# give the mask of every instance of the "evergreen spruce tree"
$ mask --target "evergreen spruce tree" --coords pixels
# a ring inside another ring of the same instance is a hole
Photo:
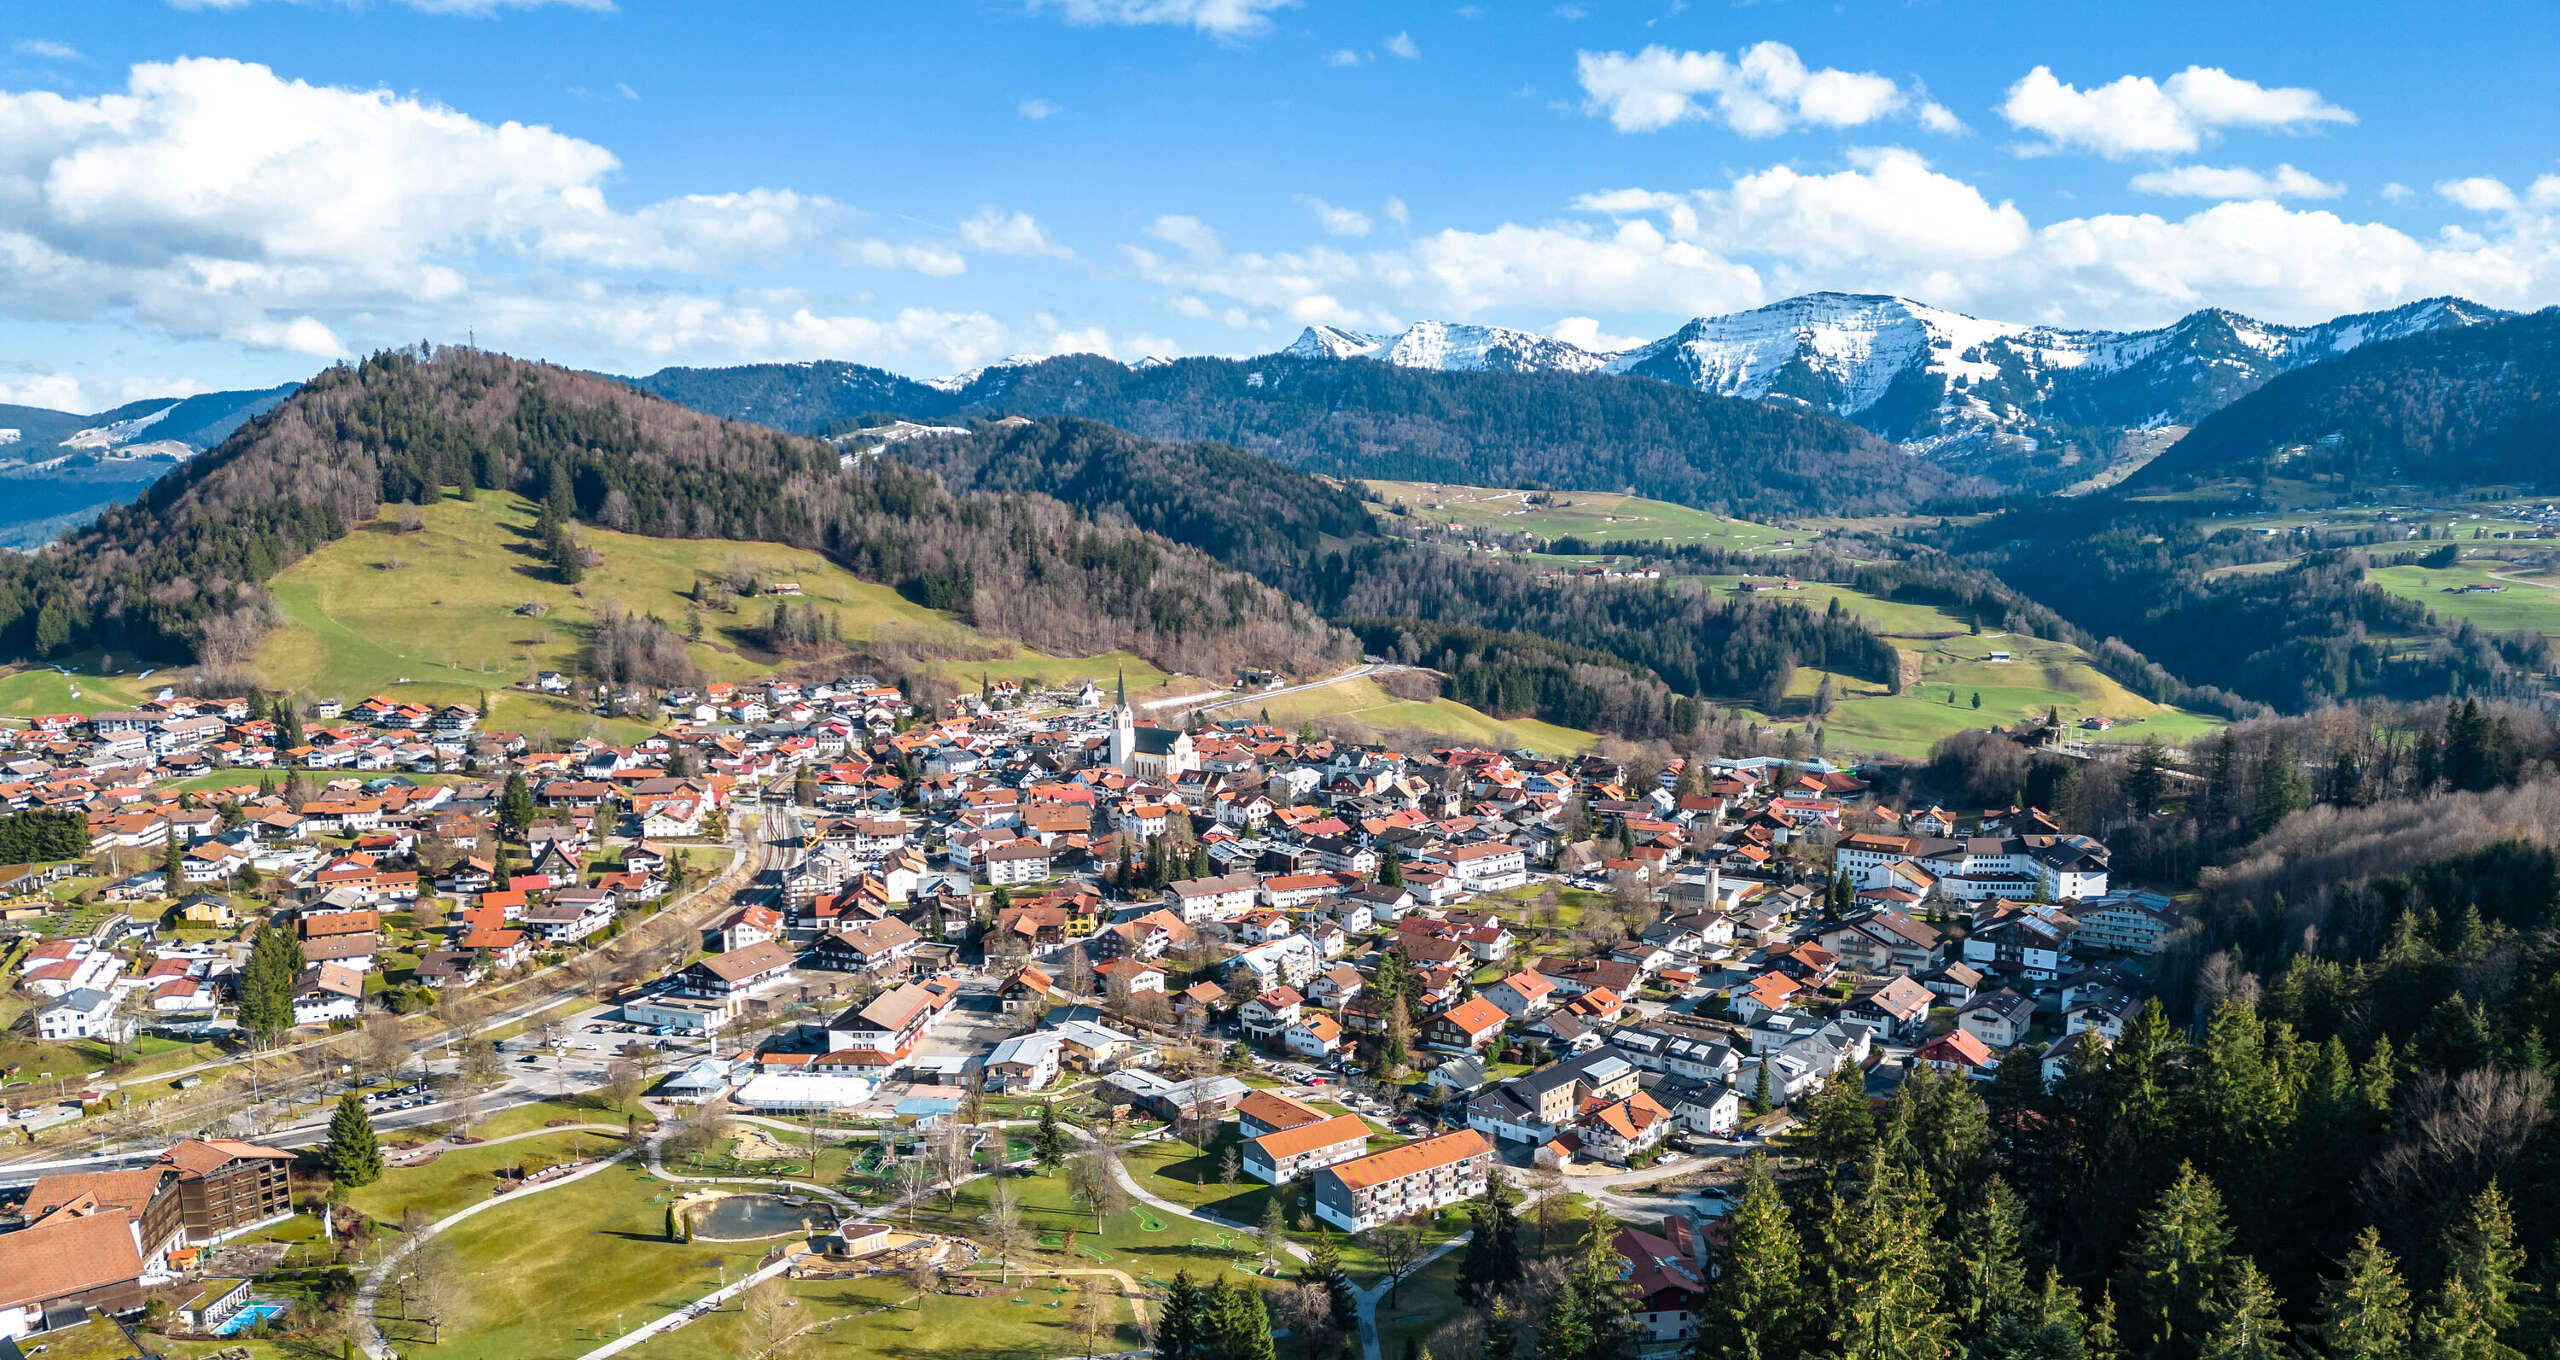
[[[2460,1276],[2449,1278],[2437,1299],[2422,1313],[2418,1321],[2416,1341],[2409,1352],[2423,1360],[2522,1360],[2524,1353],[2503,1343],[2479,1300]]]
[[[2280,1303],[2271,1284],[2252,1260],[2242,1257],[2230,1271],[2230,1281],[2199,1354],[2199,1360],[2290,1360],[2292,1352],[2285,1340],[2285,1326],[2281,1316]]]
[[[344,1094],[333,1114],[320,1161],[340,1189],[352,1189],[371,1184],[381,1178],[385,1167],[376,1134],[360,1096],[351,1090]]]
[[[1729,1237],[1715,1285],[1702,1304],[1700,1324],[1690,1352],[1694,1360],[1794,1360],[1803,1354],[1802,1335],[1810,1316],[1801,1244],[1765,1158],[1755,1155],[1748,1164],[1728,1221]]]
[[[1485,1319],[1477,1360],[1515,1360],[1514,1316],[1509,1301],[1497,1295]]]
[[[1851,1064],[1825,1081],[1809,1100],[1807,1138],[1814,1155],[1832,1169],[1863,1160],[1878,1139],[1862,1070]]]
[[[1037,1126],[1032,1141],[1033,1162],[1045,1173],[1054,1173],[1065,1161],[1069,1151],[1069,1139],[1058,1121],[1054,1103],[1044,1102],[1040,1107]]]
[[[2092,1312],[2083,1336],[2086,1360],[2125,1360],[2125,1353],[2116,1322],[2116,1310],[2111,1288],[2102,1287],[2098,1305]]]
[[[535,818],[536,806],[532,793],[521,771],[511,771],[505,782],[495,811],[498,828],[508,838],[521,840]]]
[[[2008,1318],[2024,1316],[2033,1308],[2024,1256],[2028,1226],[2025,1204],[2002,1178],[1991,1177],[1975,1204],[1961,1216],[1954,1239],[1946,1291],[1955,1316],[1968,1335]]]
[[[1167,1286],[1167,1293],[1158,1312],[1154,1343],[1158,1360],[1206,1360],[1209,1353],[1206,1332],[1206,1299],[1185,1270],[1178,1270]]]
[[[2515,1223],[2508,1199],[2494,1180],[2470,1201],[2467,1214],[2449,1229],[2446,1240],[2446,1295],[2451,1295],[2458,1286],[2464,1296],[2463,1311],[2478,1318],[2492,1338],[2503,1340],[2516,1334],[2520,1316],[2518,1295],[2534,1287],[2521,1280],[2526,1254],[2515,1242]]]
[[[1957,1353],[1955,1325],[1941,1298],[1932,1234],[1939,1208],[1924,1171],[1894,1162],[1880,1148],[1871,1153],[1854,1190],[1845,1195],[1835,1187],[1823,1218],[1822,1245],[1828,1285],[1828,1354],[1838,1360],[1942,1360]]]
[[[2366,1227],[2345,1262],[2345,1274],[2324,1286],[2318,1309],[2317,1334],[2323,1351],[2334,1360],[2400,1360],[2409,1354],[2411,1332],[2410,1297],[2394,1256],[2383,1246],[2377,1229]]]
[[[239,981],[239,1019],[258,1043],[270,1042],[293,1029],[292,991],[304,964],[300,946],[287,929],[271,924],[258,931]]]
[[[2182,1166],[2177,1177],[2142,1220],[2127,1262],[2136,1289],[2147,1354],[2176,1357],[2194,1355],[2196,1342],[2205,1336],[2226,1299],[2226,1286],[2232,1273],[2229,1252],[2233,1234],[2225,1218],[2220,1197],[2213,1184],[2190,1164]]]
[[[1491,1178],[1483,1195],[1467,1206],[1472,1232],[1463,1250],[1458,1276],[1460,1298],[1476,1303],[1489,1295],[1503,1292],[1519,1279],[1521,1266],[1514,1192],[1501,1176]]]
[[[1356,1288],[1342,1265],[1339,1251],[1330,1227],[1320,1231],[1301,1274],[1301,1281],[1326,1289],[1330,1298],[1334,1327],[1346,1336],[1356,1335],[1358,1320]]]
[[[1251,1289],[1223,1278],[1210,1287],[1205,1300],[1204,1338],[1206,1345],[1204,1360],[1275,1360],[1267,1312],[1258,1289]]]

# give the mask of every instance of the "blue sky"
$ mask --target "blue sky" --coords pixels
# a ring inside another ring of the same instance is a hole
[[[1346,4],[1305,0],[950,0],[936,4],[678,4],[647,0],[97,0],[0,11],[0,399],[95,409],[140,394],[274,382],[388,343],[460,339],[615,372],[761,359],[848,358],[931,376],[1021,353],[1236,354],[1277,349],[1311,321],[1385,330],[1430,317],[1516,325],[1603,349],[1814,288],[1892,291],[1988,318],[2098,326],[2147,326],[2211,304],[2296,323],[2451,291],[2512,308],[2560,302],[2560,104],[2550,92],[2560,19],[2546,3],[2465,4],[2455,15],[2396,5],[1801,3]]]

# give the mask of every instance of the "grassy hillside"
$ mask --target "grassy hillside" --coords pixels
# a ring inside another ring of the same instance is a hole
[[[1292,728],[1311,719],[1338,718],[1353,720],[1380,731],[1419,730],[1456,741],[1507,749],[1524,748],[1558,756],[1589,748],[1598,740],[1593,734],[1531,719],[1501,720],[1445,697],[1426,702],[1396,699],[1371,679],[1362,678],[1256,701],[1249,700],[1218,711],[1218,718],[1257,717],[1267,712],[1273,724]]]
[[[284,617],[253,663],[268,685],[298,694],[355,697],[386,690],[437,701],[497,693],[543,669],[573,669],[586,629],[600,608],[654,615],[683,630],[694,581],[746,576],[798,584],[797,600],[835,613],[850,644],[941,656],[954,677],[1112,675],[1125,666],[1134,688],[1160,684],[1164,675],[1137,657],[1121,654],[1078,660],[1050,657],[980,634],[946,614],[914,604],[887,587],[860,580],[811,552],[768,543],[662,539],[582,527],[579,538],[603,559],[575,588],[560,583],[540,559],[532,508],[518,496],[485,493],[469,503],[446,499],[424,508],[422,529],[402,536],[380,519],[294,564],[270,583]],[[688,650],[707,677],[746,681],[773,672],[784,660],[757,647],[752,633],[772,601],[742,599],[734,612],[701,610],[702,635]],[[502,724],[574,718],[575,713],[533,695],[503,694]],[[40,700],[57,697],[47,670],[0,680],[0,707],[17,700],[12,685]]]
[[[1806,582],[1788,596],[1820,610],[1836,598],[1842,608],[1868,621],[1904,654],[1904,692],[1892,696],[1872,682],[1831,674],[1837,704],[1822,725],[1832,748],[1921,756],[1938,740],[1957,731],[2010,724],[2057,709],[2067,722],[2101,714],[2119,723],[2108,731],[2083,733],[2091,740],[2139,741],[2150,736],[2175,745],[2215,728],[2217,719],[2142,699],[2099,671],[2079,647],[2018,634],[1972,634],[1965,622],[1930,606],[1878,599],[1846,586]],[[1784,719],[1801,721],[1826,672],[1805,666],[1794,678]],[[1708,578],[1719,591],[1733,591],[1740,578]]]
[[[1679,544],[1699,544],[1741,551],[1773,551],[1798,535],[1766,525],[1662,501],[1605,492],[1571,491],[1539,492],[1427,482],[1368,480],[1364,483],[1386,503],[1379,507],[1382,526],[1392,531],[1401,517],[1392,514],[1392,507],[1401,503],[1419,520],[1549,537],[1574,536],[1594,541],[1669,539]]]
[[[2368,574],[2374,585],[2423,605],[2447,623],[2468,621],[2493,632],[2529,630],[2560,638],[2560,588],[2547,573],[2496,559],[2468,560],[2448,569],[2432,569],[2413,565],[2378,568]]]

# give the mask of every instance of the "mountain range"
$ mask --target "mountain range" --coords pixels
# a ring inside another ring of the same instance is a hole
[[[1565,372],[1435,369],[1276,354],[1254,359],[1192,358],[1134,366],[1080,354],[981,370],[956,385],[929,385],[865,366],[830,362],[661,370],[632,385],[707,414],[808,434],[844,437],[849,453],[868,452],[891,417],[931,423],[976,417],[1069,415],[1099,421],[1156,441],[1225,443],[1297,468],[1331,475],[1511,486],[1624,491],[1737,513],[1772,515],[1903,512],[1943,497],[1990,491],[1825,412],[1716,395],[1661,383]]]
[[[1233,400],[1195,411],[1153,395],[1159,389],[1196,389],[1199,374],[1223,364],[1238,378],[1309,383],[1312,369],[1331,366],[1588,384],[1635,376],[1702,394],[1840,418],[1955,476],[1912,488],[1920,497],[1969,484],[2040,493],[2107,486],[2170,445],[2200,420],[2279,376],[2374,343],[2501,320],[2510,314],[2449,296],[2299,327],[2261,321],[2222,309],[2203,309],[2157,329],[2112,332],[1980,319],[1901,297],[1824,292],[1724,316],[1697,318],[1654,342],[1602,353],[1515,328],[1428,320],[1389,335],[1310,325],[1289,345],[1258,360],[1144,360],[1129,366],[1087,355],[1012,361],[924,382],[865,366],[830,362],[658,371],[635,385],[713,414],[813,433],[850,419],[894,415],[927,420],[979,414],[1081,413],[1163,439],[1264,438],[1254,451],[1325,471],[1342,454],[1369,462],[1374,474],[1492,479],[1487,468],[1418,469],[1398,439],[1417,430],[1411,401],[1388,412],[1336,409],[1339,418],[1377,417],[1375,435],[1355,448],[1303,444],[1304,431],[1275,434],[1239,417]],[[1691,462],[1715,462],[1718,449],[1692,446]],[[1381,456],[1408,470],[1392,474],[1375,465]]]
[[[2560,432],[2560,308],[2483,324],[2426,331],[2368,344],[2334,360],[2297,368],[2203,419],[2189,435],[2130,479],[2130,486],[2165,485],[2182,480],[2269,476],[2297,481],[2324,476],[2362,484],[2405,483],[2448,488],[2546,485],[2552,473],[2551,453]]]
[[[1423,322],[1392,336],[1310,326],[1281,353],[1301,358],[1372,361],[1443,371],[1601,373],[1645,377],[1721,395],[1805,406],[1836,415],[1958,471],[1976,472],[2021,489],[2048,490],[2098,482],[2269,379],[2374,342],[2501,319],[2506,313],[2448,296],[2300,327],[2264,322],[2222,309],[2202,309],[2161,328],[2135,331],[2084,330],[1986,320],[1894,296],[1826,292],[1804,295],[1745,312],[1694,319],[1663,339],[1606,354],[1505,327]]]
[[[0,512],[0,547],[30,547],[134,494],[183,462],[219,444],[246,421],[273,408],[301,385],[289,382],[271,389],[215,392],[183,397],[155,397],[87,415],[39,407],[0,404],[0,496],[6,496],[7,509]]]

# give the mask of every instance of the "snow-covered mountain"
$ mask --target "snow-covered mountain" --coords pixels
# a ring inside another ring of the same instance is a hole
[[[1371,358],[1405,367],[1445,371],[1530,372],[1591,372],[1602,368],[1607,358],[1552,338],[1506,327],[1425,321],[1394,335],[1365,334],[1328,326],[1310,326],[1282,353],[1296,357],[1328,359]]]
[[[1725,395],[1806,405],[1830,412],[1945,461],[2027,484],[2073,482],[2098,474],[2125,452],[2143,452],[2145,433],[2189,425],[2282,373],[2381,339],[2496,319],[2507,314],[2455,298],[2439,298],[2301,327],[2267,323],[2219,309],[2201,310],[2159,329],[2125,332],[2068,329],[1986,320],[1892,296],[1818,292],[1727,316],[1697,318],[1661,340],[1606,356],[1521,331],[1424,322],[1393,338],[1312,326],[1282,353],[1303,358],[1376,360],[1421,368],[1614,373],[1651,378]]]

